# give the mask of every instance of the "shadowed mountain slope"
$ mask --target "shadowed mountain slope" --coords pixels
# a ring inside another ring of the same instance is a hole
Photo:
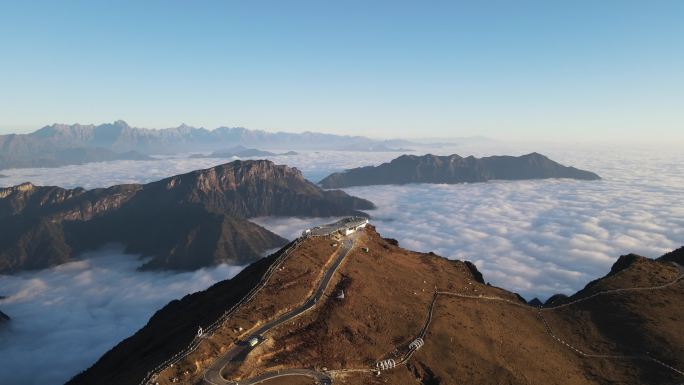
[[[660,259],[658,260],[675,262],[681,265],[684,265],[684,247],[682,247],[678,249],[668,253],[659,258]]]
[[[126,251],[153,257],[144,268],[194,269],[219,263],[246,264],[259,258],[264,251],[285,244],[284,239],[251,222],[246,218],[260,216],[336,216],[361,214],[358,210],[373,208],[372,203],[337,191],[325,191],[305,179],[297,169],[260,161],[238,161],[165,179],[144,185],[119,185],[101,189],[87,190],[33,185],[28,183],[13,187],[0,189],[0,263],[0,273],[9,273],[27,269],[39,269],[70,261],[79,253],[114,242],[126,244]]]

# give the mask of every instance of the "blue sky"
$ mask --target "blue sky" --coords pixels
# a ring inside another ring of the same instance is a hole
[[[559,140],[684,140],[684,2],[680,1],[341,1],[34,1],[0,1],[0,133],[27,132],[49,123],[98,123],[123,119],[136,126],[159,128],[185,123],[211,128],[222,125],[286,131],[308,130],[385,137],[433,137],[482,135],[501,138]]]

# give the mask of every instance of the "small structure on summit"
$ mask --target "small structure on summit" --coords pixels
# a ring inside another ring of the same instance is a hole
[[[345,228],[342,232],[342,230],[339,231],[344,233],[344,235],[349,235],[355,232],[364,228],[369,222],[368,218],[356,217],[351,217],[345,219],[341,221]]]
[[[347,217],[336,222],[307,229],[302,232],[302,236],[331,236],[337,234],[348,236],[349,235],[364,228],[369,222],[369,218],[354,216],[356,217]]]

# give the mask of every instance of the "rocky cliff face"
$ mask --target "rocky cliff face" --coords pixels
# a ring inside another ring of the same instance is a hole
[[[0,188],[0,218],[7,217],[13,217],[17,215],[41,215],[54,216],[53,220],[89,220],[94,216],[120,207],[122,203],[134,196],[143,186],[137,185],[121,185],[103,189],[96,189],[88,191],[82,188],[68,189],[52,186],[36,186],[31,183],[24,183],[20,185],[6,188]]]
[[[468,157],[464,158],[457,155],[439,156],[429,154],[423,156],[403,155],[387,163],[377,166],[370,166],[352,169],[344,172],[332,174],[319,182],[325,188],[335,188],[365,185],[421,183],[445,183],[450,184],[483,182],[491,180],[513,180],[559,178],[568,178],[586,180],[598,180],[599,176],[591,172],[561,165],[540,154],[533,153],[517,157],[509,156],[495,156],[482,158]]]
[[[231,163],[170,178],[144,185],[119,185],[104,189],[85,190],[33,185],[29,183],[0,190],[0,273],[9,273],[27,269],[39,269],[70,261],[76,254],[113,242],[125,243],[127,251],[153,257],[145,268],[193,269],[223,262],[243,264],[257,260],[263,251],[282,245],[286,240],[249,221],[249,217],[271,215],[334,216],[361,214],[356,210],[373,208],[372,203],[340,192],[328,192],[305,180],[298,170],[266,161],[237,161]]]
[[[371,202],[350,196],[341,191],[325,191],[305,179],[299,170],[284,166],[277,166],[269,161],[236,161],[228,164],[173,177],[149,184],[144,194],[157,202],[162,195],[166,200],[200,205],[209,211],[222,212],[241,217],[274,216],[336,216],[353,214],[355,210],[371,209],[375,206]]]

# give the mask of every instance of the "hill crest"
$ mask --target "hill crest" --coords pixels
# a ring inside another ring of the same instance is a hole
[[[684,338],[675,326],[684,315],[681,304],[684,293],[682,272],[670,262],[649,260],[641,257],[616,273],[598,280],[591,297],[582,295],[575,303],[541,308],[527,304],[514,293],[479,282],[476,268],[463,262],[447,260],[433,254],[417,253],[400,248],[395,240],[383,239],[370,224],[364,231],[348,238],[309,237],[287,248],[292,253],[282,258],[285,249],[246,269],[235,278],[172,303],[158,312],[143,329],[111,350],[92,367],[72,380],[69,384],[137,382],[153,369],[152,383],[249,383],[253,379],[287,373],[299,376],[299,384],[330,381],[362,385],[420,383],[424,384],[481,383],[529,383],[600,384],[612,381],[626,384],[669,383],[679,378],[678,369],[684,361]],[[348,240],[354,241],[320,300],[309,311],[261,335],[253,348],[242,348],[245,355],[225,360],[220,357],[249,342],[255,332],[305,303]],[[232,308],[247,291],[259,284],[262,273],[272,267],[274,272],[257,294],[238,308]],[[196,338],[197,325],[212,325],[207,334]],[[217,322],[210,315],[229,314]],[[632,279],[642,277],[637,289]],[[186,353],[167,361],[180,350]],[[661,321],[648,323],[654,315]],[[640,284],[652,285],[645,291]],[[265,384],[279,384],[277,379]]]

